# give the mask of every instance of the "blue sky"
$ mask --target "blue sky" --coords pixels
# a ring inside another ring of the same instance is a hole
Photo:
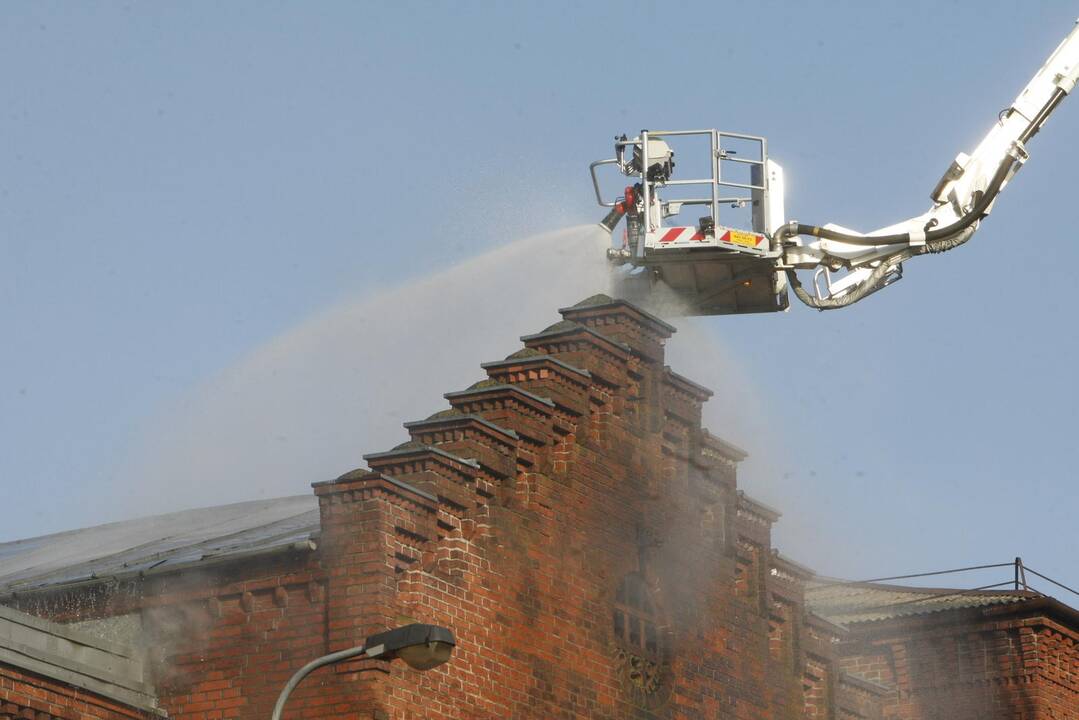
[[[121,470],[171,412],[266,344],[329,308],[410,282],[524,237],[600,219],[587,176],[588,161],[609,155],[611,136],[643,128],[716,127],[768,136],[772,157],[786,167],[788,217],[867,230],[921,213],[930,190],[957,151],[970,150],[1075,21],[1076,7],[1066,2],[745,3],[239,3],[7,3],[0,14],[0,490],[21,509],[6,517],[0,541],[128,517],[154,485]],[[756,452],[742,476],[745,489],[786,511],[776,536],[783,552],[826,572],[870,576],[1024,558],[1034,567],[1075,585],[1079,495],[1074,472],[1077,343],[1071,287],[1079,254],[1073,213],[1079,170],[1079,110],[1070,99],[1031,144],[1031,159],[971,244],[951,254],[912,260],[901,283],[846,311],[820,314],[799,306],[784,314],[711,319],[703,325],[754,391],[747,411],[775,426],[778,443],[762,457],[760,430],[718,429]],[[319,476],[295,478],[295,493],[302,493]],[[381,450],[356,437],[355,455]],[[471,355],[465,342],[438,352]],[[226,480],[244,489],[242,467]],[[215,498],[191,495],[192,506]]]

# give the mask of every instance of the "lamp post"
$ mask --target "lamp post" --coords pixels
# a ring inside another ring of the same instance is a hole
[[[443,627],[425,624],[411,624],[373,635],[368,637],[363,645],[329,654],[316,659],[303,666],[292,676],[279,695],[272,713],[271,720],[280,720],[286,701],[293,690],[308,674],[321,667],[356,657],[391,660],[399,658],[415,670],[428,670],[448,661],[456,644],[452,631]]]

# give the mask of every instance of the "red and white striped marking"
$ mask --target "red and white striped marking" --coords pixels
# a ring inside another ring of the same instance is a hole
[[[715,243],[717,239],[701,233],[697,227],[689,226],[687,227],[673,227],[666,229],[663,235],[658,240],[659,245],[668,245],[677,243],[700,242]],[[756,233],[721,227],[722,234],[718,238],[718,242],[727,245],[732,245],[749,249],[759,249],[765,237]]]
[[[659,239],[659,243],[664,244],[677,242],[704,241],[706,238],[704,234],[700,233],[696,227],[675,227],[669,228],[663,236]]]

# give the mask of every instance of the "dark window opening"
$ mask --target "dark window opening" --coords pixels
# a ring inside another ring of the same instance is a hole
[[[621,584],[616,595],[613,616],[613,629],[616,641],[631,651],[656,660],[659,654],[659,631],[653,603],[643,579],[638,574],[630,574]]]

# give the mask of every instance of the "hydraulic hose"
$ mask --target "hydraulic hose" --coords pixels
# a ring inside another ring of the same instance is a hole
[[[982,219],[1019,160],[1009,153],[1001,162],[987,187],[970,210],[953,223],[942,228],[925,227],[925,245],[910,247],[911,233],[902,233],[879,236],[854,235],[814,225],[790,222],[777,229],[773,237],[777,246],[787,239],[800,235],[809,235],[860,246],[902,245],[907,247],[881,259],[879,264],[866,279],[851,291],[837,298],[816,298],[805,291],[793,268],[786,271],[791,287],[798,298],[804,303],[819,310],[837,309],[857,302],[878,289],[888,273],[900,263],[916,255],[947,252],[966,242],[974,232],[972,225]],[[1019,138],[1019,144],[1025,143],[1036,134],[1052,112],[1068,93],[1058,88],[1028,125]]]
[[[910,256],[910,250],[904,250],[881,260],[881,264],[875,268],[869,277],[850,292],[839,297],[833,298],[818,298],[811,295],[804,289],[794,270],[790,269],[786,271],[791,287],[797,297],[806,305],[822,311],[846,307],[862,299],[876,290],[888,272],[898,263]]]
[[[835,309],[849,306],[877,290],[887,274],[899,263],[916,255],[949,251],[966,242],[974,231],[966,232],[972,224],[982,217],[995,198],[1015,161],[1009,156],[1000,166],[994,175],[989,186],[972,209],[954,223],[943,228],[927,230],[925,245],[912,248],[908,247],[882,259],[880,263],[866,279],[850,292],[836,298],[815,298],[802,287],[793,268],[785,271],[795,294],[804,304],[820,310]],[[785,237],[791,236],[790,228],[798,229],[796,234],[811,234],[846,242],[848,237],[861,241],[870,240],[875,241],[854,243],[872,245],[910,243],[910,234],[868,237],[856,236],[798,223],[789,223],[781,228],[777,236],[786,231]]]
[[[799,235],[807,235],[844,242],[849,244],[869,246],[909,244],[911,237],[909,233],[902,233],[879,236],[854,235],[814,225],[791,222],[780,227],[775,234],[776,242],[780,243],[787,238]],[[942,228],[926,228],[926,243],[944,239],[965,229],[983,217],[986,209],[994,201],[1016,160],[1009,155],[1001,163],[985,191],[969,212],[953,223]]]
[[[981,219],[999,192],[1011,169],[1016,161],[1009,155],[1001,164],[985,191],[968,213],[955,222],[943,228],[927,230],[925,245],[905,248],[880,260],[880,263],[866,279],[850,292],[835,298],[817,298],[809,294],[802,286],[793,268],[786,272],[794,293],[804,304],[819,310],[836,309],[849,306],[877,290],[887,274],[898,264],[916,255],[947,252],[966,242],[973,233],[972,224]],[[856,236],[798,223],[788,223],[777,232],[777,237],[789,237],[795,234],[811,234],[850,243],[850,239],[861,241],[853,244],[875,245],[909,243],[910,234],[868,237]]]
[[[914,256],[930,253],[942,253],[953,249],[967,242],[973,234],[973,229],[968,228],[950,237],[929,242],[922,246],[900,250],[895,253],[880,260],[880,265],[861,283],[852,291],[836,298],[817,298],[809,294],[803,287],[793,269],[785,270],[795,295],[805,304],[819,310],[837,309],[851,305],[879,289],[887,274],[897,265]]]

